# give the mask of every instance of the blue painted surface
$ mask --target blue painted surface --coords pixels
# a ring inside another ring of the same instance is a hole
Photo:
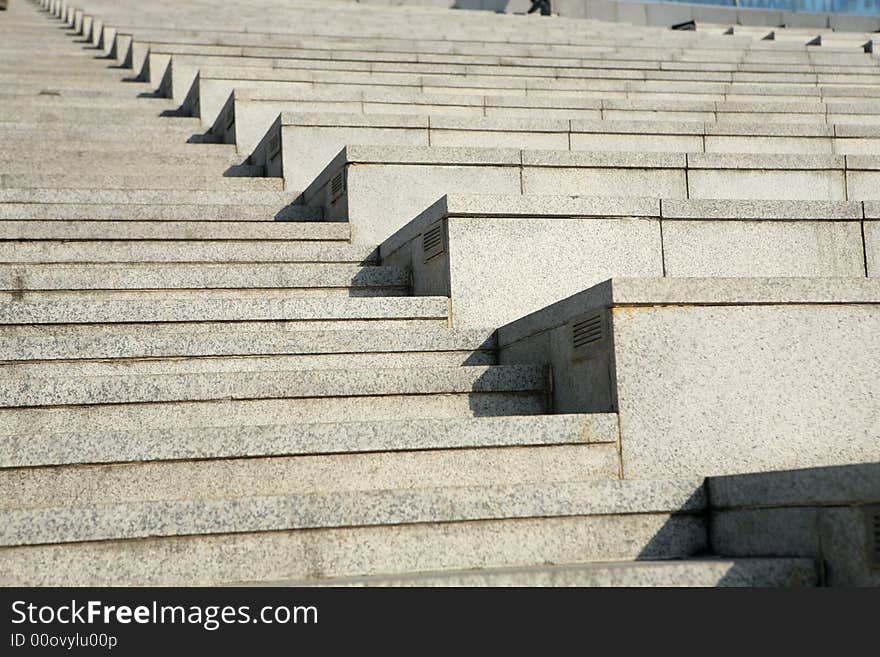
[[[769,9],[804,12],[823,13],[837,13],[876,16],[880,16],[880,0],[665,0],[663,1],[684,2],[695,4],[705,4],[735,7]]]

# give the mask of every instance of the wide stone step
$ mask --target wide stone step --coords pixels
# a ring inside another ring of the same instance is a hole
[[[236,164],[224,157],[219,159],[207,155],[190,158],[184,154],[176,155],[161,152],[151,153],[138,152],[114,153],[102,153],[90,152],[81,158],[79,154],[83,149],[49,156],[44,160],[40,154],[28,153],[25,159],[8,160],[0,162],[0,175],[16,174],[39,175],[133,176],[142,176],[146,178],[174,176],[182,180],[197,176],[235,176],[250,177],[263,175],[263,167]],[[200,145],[190,145],[192,149]]]
[[[578,120],[591,121],[599,126],[606,120],[610,127],[617,122],[654,122],[716,125],[721,126],[743,123],[778,126],[797,124],[803,128],[852,124],[878,125],[880,118],[874,109],[855,103],[810,102],[790,103],[749,103],[701,101],[639,101],[635,100],[548,98],[525,96],[464,96],[394,92],[379,94],[363,91],[314,93],[303,91],[286,99],[283,88],[275,93],[278,99],[271,99],[272,94],[236,90],[210,130],[227,143],[235,143],[239,153],[250,155],[281,112],[316,113],[325,117],[329,114],[361,114],[367,117],[390,114],[466,118],[477,121],[488,119]],[[600,143],[594,144],[589,135],[579,130],[574,133],[581,149],[594,150]],[[643,137],[631,139],[613,139],[614,146],[635,148],[647,142]],[[382,138],[375,133],[370,136],[371,143],[389,143],[387,134]],[[760,148],[760,139],[742,141],[753,148]],[[810,144],[790,141],[790,148],[801,148]],[[548,143],[560,135],[547,134],[543,137]],[[725,146],[724,140],[715,139],[711,146]],[[458,137],[445,130],[447,139]],[[533,140],[541,138],[538,134],[528,137]]]
[[[387,61],[387,54],[368,51],[296,51],[277,49],[272,59],[241,52],[227,54],[204,52],[198,53],[158,52],[180,50],[172,45],[157,46],[150,51],[150,80],[157,81],[167,74],[169,60],[176,87],[178,74],[181,78],[180,87],[189,88],[199,67],[233,72],[242,68],[254,69],[256,75],[272,75],[260,69],[279,69],[304,73],[314,71],[350,72],[422,75],[450,75],[513,78],[607,80],[701,80],[709,82],[800,82],[858,84],[874,79],[877,73],[870,66],[830,67],[804,65],[797,70],[782,71],[734,63],[717,63],[713,66],[700,62],[664,62],[641,60],[605,60],[599,59],[565,60],[548,58],[498,61],[485,64],[465,55],[441,57],[427,61],[416,53],[397,53],[398,61]]]
[[[618,476],[618,454],[615,443],[597,444],[500,447],[320,455],[142,463],[0,470],[0,513],[40,508],[69,509],[84,506],[133,503],[185,501],[315,493],[330,494],[343,492],[394,489],[420,489],[444,486],[483,486],[550,483],[592,479],[616,480]]]
[[[5,95],[0,88],[0,96],[3,102],[3,108],[34,104],[48,111],[64,112],[69,108],[75,110],[88,110],[92,109],[105,110],[112,108],[112,111],[125,115],[129,112],[151,112],[153,116],[159,116],[163,111],[174,112],[179,105],[166,98],[143,97],[131,98],[113,98],[109,100],[99,95],[74,97],[51,94],[51,90],[44,90],[49,93],[40,93],[29,95]],[[16,117],[27,116],[26,114],[15,114]]]
[[[51,377],[107,376],[114,375],[164,375],[235,372],[240,371],[291,372],[299,370],[338,370],[347,368],[368,369],[448,367],[493,365],[497,362],[493,351],[463,349],[458,350],[422,351],[413,348],[400,350],[368,351],[350,354],[304,354],[221,356],[190,358],[170,357],[99,361],[78,359],[73,361],[44,361],[4,364],[4,376]]]
[[[429,297],[376,299],[360,298],[294,299],[290,300],[278,299],[265,300],[237,297],[231,292],[225,298],[207,301],[164,301],[160,300],[81,302],[72,300],[68,301],[34,302],[12,300],[0,302],[0,325],[153,323],[158,322],[183,323],[205,323],[205,329],[213,322],[269,322],[274,321],[331,322],[393,320],[441,320],[447,322],[449,301],[444,297]]]
[[[291,202],[290,194],[276,191],[205,191],[196,189],[188,190],[160,190],[128,189],[122,190],[108,189],[102,186],[94,188],[81,187],[77,189],[53,189],[49,188],[37,189],[0,189],[0,203],[54,205],[58,204],[85,205],[110,204],[139,205],[277,205],[281,207]]]
[[[39,132],[4,138],[4,158],[14,159],[39,157],[49,163],[65,158],[74,162],[89,157],[96,160],[100,157],[117,159],[130,157],[134,161],[161,157],[182,159],[184,164],[187,160],[227,162],[231,164],[241,160],[236,155],[234,147],[227,144],[205,142],[199,136],[170,135],[150,130],[143,134],[102,140],[84,136],[56,139],[50,153],[45,153],[47,141]]]
[[[3,95],[19,99],[29,97],[41,95],[49,95],[67,98],[105,98],[109,103],[113,103],[117,99],[138,99],[140,94],[148,94],[153,91],[148,84],[140,84],[135,88],[132,83],[123,83],[110,80],[101,82],[96,80],[84,79],[78,81],[55,78],[47,80],[20,78],[4,84]]]
[[[495,25],[483,27],[484,40],[455,39],[455,47],[441,38],[415,41],[364,37],[312,36],[299,35],[292,43],[284,43],[284,35],[272,34],[278,45],[272,48],[260,47],[255,34],[225,32],[194,39],[190,35],[138,32],[139,40],[149,44],[150,53],[190,62],[213,62],[217,58],[246,62],[272,57],[288,67],[304,61],[307,66],[369,62],[379,70],[392,70],[401,65],[436,63],[462,73],[487,68],[527,71],[542,67],[561,76],[568,70],[595,68],[670,71],[692,71],[824,73],[846,72],[873,73],[869,57],[859,56],[847,66],[837,66],[819,61],[813,65],[813,52],[821,61],[824,49],[787,49],[786,55],[804,59],[799,63],[785,63],[772,57],[779,54],[781,44],[773,44],[774,50],[753,50],[770,31],[764,28],[751,34],[748,40],[741,40],[748,27],[735,26],[741,34],[724,36],[724,48],[707,48],[709,40],[702,44],[689,43],[688,52],[679,52],[674,44],[651,40],[667,47],[651,48],[648,43],[632,39],[639,27],[628,25],[626,35],[611,35],[606,31],[615,29],[615,24],[606,22],[577,21],[577,34],[568,38],[589,38],[589,44],[614,45],[615,38],[625,40],[627,48],[582,48],[576,52],[573,45],[552,43],[539,54],[527,52],[525,42],[530,35],[517,34],[513,42],[499,42],[496,37],[505,38],[496,19]],[[827,39],[831,34],[829,30],[796,31],[781,28],[780,34],[798,33],[804,42],[822,32]],[[853,33],[850,54],[865,41],[865,36]],[[448,14],[430,16],[436,24],[448,18]],[[486,52],[507,47],[511,54]],[[654,30],[651,36],[661,40],[665,34]],[[710,25],[720,33],[727,26]],[[744,53],[752,63],[741,62]],[[386,18],[389,24],[395,19],[393,15]],[[706,26],[698,23],[698,30]]]
[[[35,302],[64,302],[74,300],[84,303],[93,303],[127,301],[135,302],[146,301],[174,301],[194,303],[212,301],[222,302],[232,294],[241,299],[268,300],[316,300],[407,297],[411,294],[408,286],[344,286],[265,287],[231,285],[217,288],[177,287],[139,289],[125,288],[115,289],[35,290],[0,292],[0,296],[7,300]]]
[[[657,551],[669,556],[686,556],[706,533],[700,515],[706,504],[701,483],[691,480],[631,482],[594,480],[577,482],[553,482],[515,485],[468,486],[302,493],[195,500],[164,500],[64,507],[0,509],[0,546],[51,544],[171,536],[274,532],[292,530],[468,522],[487,520],[609,516],[623,514],[668,516],[679,513],[679,522],[671,533],[671,543]]]
[[[151,129],[138,134],[124,135],[106,135],[102,138],[85,135],[76,135],[56,139],[44,137],[41,132],[27,133],[22,132],[2,138],[8,147],[6,153],[12,158],[33,158],[36,150],[45,149],[47,142],[56,144],[53,154],[45,157],[49,163],[61,157],[91,150],[100,150],[117,158],[129,155],[140,157],[155,155],[163,155],[167,156],[179,155],[187,157],[198,155],[203,158],[227,161],[234,164],[239,159],[234,149],[225,144],[218,142],[214,136],[198,134],[187,131],[173,134]]]
[[[116,106],[116,102],[110,105],[105,103],[87,106],[69,101],[61,105],[54,106],[42,97],[32,99],[12,101],[4,101],[0,107],[0,120],[8,122],[26,119],[29,123],[44,127],[53,127],[61,125],[122,126],[149,128],[154,127],[161,131],[166,126],[182,130],[188,128],[192,133],[203,132],[198,119],[189,117],[162,117],[160,109],[144,108],[139,101],[133,106]]]
[[[172,44],[157,44],[151,51],[151,76],[163,75],[170,59],[173,69],[181,69],[185,72],[200,65],[215,70],[235,71],[242,68],[317,71],[429,74],[448,75],[476,75],[510,77],[609,79],[689,79],[726,82],[757,82],[771,80],[803,82],[807,81],[860,80],[875,73],[869,66],[848,66],[843,73],[828,72],[825,67],[805,65],[798,70],[785,71],[785,77],[777,70],[762,70],[758,67],[725,62],[708,65],[704,62],[641,60],[634,57],[630,60],[583,59],[579,60],[543,58],[538,61],[506,59],[489,63],[478,61],[479,55],[438,56],[432,59],[420,58],[417,52],[396,52],[396,61],[389,61],[391,54],[374,51],[333,51],[277,49],[273,59],[259,53],[271,54],[271,50],[252,48],[235,49],[227,47],[227,52],[220,52],[218,46],[204,46],[197,52],[184,53],[185,47]],[[801,37],[804,42],[809,38],[805,35]],[[858,46],[854,39],[853,50]]]
[[[150,143],[186,143],[193,135],[203,133],[204,129],[184,123],[179,124],[172,120],[157,119],[145,125],[144,122],[136,123],[136,118],[125,124],[108,122],[94,125],[77,123],[72,121],[61,124],[50,122],[0,122],[0,137],[11,144],[28,141],[65,144],[80,141],[94,143],[121,141],[134,145],[146,145]],[[221,147],[212,150],[225,153],[232,152],[233,149],[223,148],[221,144],[212,144]]]
[[[547,562],[558,563],[642,559],[684,558],[701,552],[706,546],[705,531],[700,521],[690,514],[638,513],[617,515],[560,516],[552,517],[301,530],[145,539],[136,541],[107,541],[0,549],[0,581],[6,585],[132,585],[193,585],[363,576],[428,570],[527,566]],[[111,570],[105,566],[109,560],[115,565]]]
[[[210,127],[215,124],[231,92],[239,90],[269,92],[287,89],[301,89],[307,91],[334,91],[351,88],[394,93],[399,91],[451,95],[508,95],[521,96],[536,95],[597,100],[631,98],[650,102],[680,99],[715,102],[748,101],[795,103],[799,100],[814,102],[833,100],[863,101],[867,98],[876,98],[878,92],[868,84],[834,84],[798,83],[784,84],[765,82],[717,82],[697,80],[561,79],[513,76],[439,75],[321,71],[290,72],[284,69],[268,69],[268,73],[255,74],[255,67],[242,67],[237,71],[203,69],[183,103],[188,115],[200,117],[203,126]],[[254,79],[254,74],[267,79]]]
[[[637,152],[880,155],[880,129],[876,126],[765,123],[761,124],[737,123],[583,120],[578,119],[457,117],[431,115],[282,113],[250,156],[250,163],[267,166],[267,175],[284,177],[292,185],[304,189],[346,144],[369,144],[394,146],[475,147],[601,152]],[[280,157],[274,156],[276,144],[280,144]]]
[[[475,66],[435,63],[373,63],[366,61],[317,61],[275,60],[272,69],[265,66],[266,59],[240,57],[230,58],[184,56],[175,59],[170,78],[160,69],[150,78],[155,84],[164,83],[163,90],[184,102],[194,116],[201,116],[207,125],[214,123],[230,93],[234,91],[273,93],[293,89],[335,92],[353,89],[411,93],[422,91],[440,94],[480,95],[501,94],[525,96],[538,93],[601,99],[634,95],[668,97],[666,90],[699,100],[708,95],[712,100],[739,95],[764,95],[782,99],[803,96],[817,97],[819,90],[841,88],[858,97],[864,93],[864,85],[877,84],[877,72],[855,73],[790,72],[683,70],[657,70],[656,64],[615,68],[587,64],[578,68],[555,69],[551,66]]]
[[[94,54],[78,53],[73,49],[54,49],[48,44],[38,44],[38,38],[34,38],[30,43],[23,43],[17,49],[13,44],[4,42],[4,46],[0,48],[0,55],[11,55],[28,47],[37,48],[43,59],[23,62],[11,62],[4,58],[0,66],[0,74],[31,74],[43,76],[48,79],[56,79],[60,70],[68,71],[78,78],[106,72],[106,76],[101,74],[100,79],[117,79],[121,82],[130,76],[130,71],[123,75],[121,70],[108,66],[106,62],[99,60]],[[64,63],[60,64],[58,60],[63,59]]]
[[[81,203],[0,203],[0,221],[32,220],[45,221],[179,221],[192,222],[196,221],[217,222],[250,221],[266,222],[283,221],[314,221],[322,219],[323,211],[319,209],[299,207],[285,204],[244,205],[232,204],[159,204],[141,203],[123,204],[101,203],[97,204]]]
[[[126,71],[101,66],[99,62],[95,61],[93,66],[87,69],[72,70],[69,72],[65,70],[58,70],[47,72],[43,70],[33,70],[29,71],[25,68],[12,75],[7,75],[11,82],[24,83],[30,82],[52,86],[92,89],[106,86],[127,87],[130,92],[138,93],[149,90],[147,83],[134,81],[128,82],[122,82],[132,76]]]
[[[389,452],[411,452],[425,450],[483,449],[505,447],[583,445],[611,444],[617,440],[617,417],[611,414],[586,414],[582,415],[547,415],[499,417],[393,420],[370,422],[258,425],[155,429],[136,429],[129,431],[107,431],[87,430],[83,432],[27,433],[0,436],[0,468],[23,468],[85,464],[244,458],[278,456]]]
[[[391,13],[372,8],[370,13],[336,14],[357,21],[357,25],[336,25],[332,34],[315,35],[311,29],[328,26],[311,12],[296,13],[297,25],[305,29],[295,34],[243,31],[219,31],[202,25],[176,28],[145,26],[140,35],[145,41],[163,46],[165,53],[227,54],[231,52],[255,55],[266,50],[262,45],[268,40],[282,48],[331,51],[348,50],[388,53],[389,61],[398,61],[397,52],[449,55],[455,53],[509,59],[535,53],[529,47],[547,46],[539,51],[547,58],[570,58],[575,56],[629,60],[677,61],[671,54],[685,55],[685,61],[738,61],[744,52],[751,58],[772,62],[774,53],[782,61],[824,62],[827,58],[866,63],[871,59],[860,52],[804,48],[802,44],[765,41],[768,29],[737,25],[738,34],[723,36],[725,48],[717,54],[719,34],[704,33],[705,23],[698,22],[699,32],[677,32],[640,25],[592,20],[560,20],[543,28],[567,39],[563,42],[545,43],[543,34],[535,34],[531,24],[514,17],[506,18],[488,13],[468,12],[454,13],[425,7],[394,8]],[[816,27],[808,29],[779,28],[780,35],[816,35]],[[845,17],[835,16],[835,25],[838,30]],[[611,48],[622,44],[629,47],[621,52]],[[432,19],[430,28],[419,19],[428,18]],[[596,50],[583,47],[595,44],[602,47]],[[262,23],[261,29],[270,28],[272,23]],[[417,35],[412,31],[423,25]],[[137,17],[129,13],[127,20]]]
[[[865,156],[704,153],[630,153],[567,151],[523,151],[512,149],[385,147],[346,146],[300,196],[297,203],[324,208],[327,219],[357,219],[352,240],[367,243],[379,243],[447,193],[569,195],[648,197],[676,200],[689,199],[854,201],[871,200],[880,195],[880,157]],[[387,195],[390,184],[399,187],[404,180],[412,181],[403,194]]]
[[[263,370],[178,374],[124,375],[38,378],[16,375],[14,371],[1,377],[5,390],[0,402],[0,407],[11,408],[41,406],[64,406],[195,401],[365,396],[483,392],[536,391],[543,390],[546,384],[544,367],[522,366],[487,366],[432,368],[394,368],[382,370],[302,370],[280,371]]]
[[[96,61],[96,52],[90,49],[72,46],[68,37],[60,40],[46,37],[58,36],[71,37],[71,33],[64,33],[62,26],[57,27],[59,34],[55,35],[50,30],[57,29],[42,22],[34,22],[26,23],[15,21],[16,29],[14,34],[7,34],[0,51],[4,56],[20,53],[23,48],[36,48],[42,56],[42,60],[32,60],[25,63],[24,71],[40,71],[49,70],[57,74],[59,70],[58,59],[63,58],[69,61],[70,65],[77,69],[92,71],[97,67],[106,66],[106,62]],[[5,59],[7,68],[14,69],[12,63]],[[6,14],[5,24],[13,24]]]
[[[275,144],[279,138],[283,141],[281,163],[270,162],[269,173],[275,176],[278,163],[293,183],[303,186],[344,146],[351,143],[451,147],[484,146],[583,151],[820,154],[876,155],[880,150],[880,129],[875,125],[807,123],[769,123],[757,125],[743,120],[708,123],[697,121],[624,121],[534,118],[502,118],[395,115],[332,114],[322,115],[284,113],[281,125],[272,126],[265,138]],[[265,154],[252,148],[256,141],[249,139],[247,144],[237,145],[238,152],[253,153],[252,164],[265,164]],[[180,137],[155,135],[170,143]],[[15,139],[21,139],[18,133],[12,133]]]
[[[218,169],[213,175],[198,175],[186,174],[179,176],[158,175],[146,177],[139,175],[119,175],[115,174],[97,175],[85,171],[81,174],[45,173],[0,173],[0,188],[5,189],[52,189],[159,190],[237,191],[243,192],[280,191],[284,188],[282,181],[269,178],[247,177],[223,177]]]
[[[274,67],[244,66],[201,66],[184,104],[211,125],[231,92],[236,89],[304,88],[310,90],[337,89],[345,87],[417,91],[433,93],[510,93],[519,95],[557,93],[571,96],[640,93],[670,97],[690,94],[692,98],[759,95],[785,98],[795,96],[818,97],[827,92],[856,97],[875,96],[876,92],[869,89],[876,76],[868,75],[850,76],[838,75],[788,74],[781,85],[779,77],[753,72],[733,73],[706,71],[658,71],[620,70],[584,67],[569,76],[556,76],[549,68],[539,72],[551,75],[525,75],[491,74],[492,68],[465,74],[450,72],[411,72],[347,70],[342,63],[334,70],[302,68],[293,60],[292,65]],[[364,66],[355,62],[351,67],[356,68]]]
[[[273,240],[283,244],[290,241],[348,241],[350,234],[350,225],[346,222],[243,221],[160,221],[115,220],[109,221],[87,220],[80,221],[34,220],[0,220],[0,240],[76,240],[107,241],[111,249],[114,241],[142,240],[165,241],[170,250],[178,246],[175,242],[197,240],[233,241],[238,240]]]
[[[220,400],[212,402],[177,402],[0,409],[0,435],[40,434],[136,431],[146,426],[159,430],[173,430],[204,427],[228,427],[232,429],[253,425],[303,423],[344,423],[374,421],[395,421],[431,418],[456,418],[545,414],[548,410],[546,393],[542,391],[513,391],[388,395],[345,397],[326,397],[244,400]]]
[[[74,60],[77,64],[68,72],[60,67],[48,71],[43,68],[28,68],[26,63],[21,69],[7,75],[11,81],[18,83],[26,83],[45,84],[51,86],[91,89],[114,85],[118,87],[125,86],[132,92],[137,93],[149,90],[146,82],[130,81],[131,76],[129,72],[121,69],[111,68],[94,58],[94,51],[92,60]],[[76,47],[71,47],[69,51],[76,52]]]
[[[0,265],[0,291],[20,292],[34,290],[86,290],[192,288],[206,289],[223,288],[378,287],[403,287],[408,285],[409,273],[406,268],[382,266],[364,266],[329,263],[293,263],[281,264],[259,263],[236,264],[226,263],[177,264],[154,263],[55,265],[40,263],[35,265]]]
[[[815,560],[805,558],[703,559],[627,561],[608,563],[588,563],[516,568],[495,568],[411,573],[360,578],[338,578],[272,582],[267,584],[274,586],[467,587],[489,586],[494,587],[786,587],[811,587],[819,585]]]
[[[292,329],[259,331],[239,330],[231,325],[217,332],[144,332],[121,326],[106,334],[89,336],[66,335],[53,331],[48,335],[21,335],[0,337],[0,361],[7,363],[9,371],[18,371],[9,363],[25,361],[45,361],[30,364],[39,371],[49,371],[51,361],[57,361],[55,368],[72,368],[74,360],[95,361],[91,367],[135,371],[140,366],[167,367],[209,356],[207,367],[219,357],[292,356],[309,357],[303,362],[310,362],[317,357],[353,358],[359,354],[365,355],[417,353],[483,354],[487,357],[494,352],[495,344],[491,329],[456,330],[444,328],[438,330],[316,331],[298,332]],[[251,360],[239,360],[246,365]]]
[[[143,36],[150,41],[164,41],[169,46],[180,44],[181,52],[209,52],[224,53],[262,50],[248,47],[263,44],[267,41],[288,47],[386,49],[401,41],[413,52],[450,52],[449,39],[460,36],[464,52],[493,53],[514,56],[528,54],[530,46],[545,44],[536,35],[525,33],[521,25],[497,17],[491,24],[484,14],[467,12],[467,19],[434,9],[396,9],[396,13],[377,12],[371,15],[344,12],[335,14],[340,25],[332,35],[323,36],[328,23],[315,20],[314,15],[285,13],[267,15],[268,22],[258,25],[263,30],[271,30],[282,17],[303,30],[300,34],[253,33],[249,30],[238,33],[194,28],[202,25],[195,14],[185,15],[193,24],[173,29],[159,29],[153,25],[143,28]],[[686,47],[698,51],[717,47],[719,37],[726,26],[698,23],[698,31],[685,33],[665,31],[652,27],[625,25],[595,21],[575,21],[578,30],[572,30],[569,21],[562,20],[548,28],[563,41],[550,52],[582,52],[568,43],[608,46],[618,45],[623,39],[634,51],[660,57],[669,49]],[[819,32],[828,35],[826,16],[821,16],[822,24],[811,28],[784,27],[778,29],[779,37],[771,42],[764,40],[768,28],[737,25],[736,34],[723,36],[726,46],[734,51],[755,50],[757,58],[781,49],[788,58],[823,61],[843,57],[856,61],[868,59],[860,50],[855,50],[861,35],[835,34],[826,39],[830,52],[824,46],[817,55],[804,48],[805,41]],[[103,21],[62,9],[56,13],[63,22],[95,43]],[[831,16],[836,30],[873,29],[874,22],[847,21],[847,17]],[[413,43],[413,27],[429,18],[438,31],[421,30],[417,33],[428,42]],[[671,19],[668,13],[658,14],[652,20],[666,27]],[[121,14],[125,21],[137,21],[138,15]],[[317,28],[322,28],[320,37],[314,35]],[[776,17],[767,26],[781,22]],[[225,20],[233,20],[233,15],[224,15]],[[732,19],[729,11],[725,20]]]
[[[117,241],[103,240],[77,241],[42,240],[6,242],[0,254],[0,262],[15,263],[163,263],[186,262],[215,263],[337,263],[376,264],[376,250],[367,246],[342,245],[287,241],[206,241],[190,240],[174,242],[122,240]]]
[[[496,95],[455,95],[346,89],[335,91],[282,90],[267,91],[238,89],[229,99],[211,129],[212,133],[222,136],[227,143],[236,143],[239,152],[250,153],[281,112],[315,113],[325,116],[330,113],[374,115],[379,114],[408,114],[482,118],[513,118],[626,121],[654,121],[711,123],[810,124],[862,123],[876,125],[880,118],[875,104],[837,101],[755,102],[684,100],[653,100]]]

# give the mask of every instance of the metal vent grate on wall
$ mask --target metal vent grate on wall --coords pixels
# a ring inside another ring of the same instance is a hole
[[[880,505],[874,505],[865,508],[868,537],[868,559],[871,566],[876,569],[880,569]]]
[[[570,323],[572,346],[572,356],[573,360],[588,358],[608,346],[610,330],[609,332],[608,311],[595,311],[581,315],[573,319]]]
[[[330,199],[331,203],[335,202],[345,191],[346,187],[345,182],[345,169],[343,169],[333,177],[330,182]]]
[[[444,225],[442,221],[436,224],[423,233],[423,252],[425,262],[445,252],[445,244]]]

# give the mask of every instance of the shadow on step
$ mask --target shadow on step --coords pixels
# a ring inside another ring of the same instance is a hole
[[[639,559],[709,556],[731,559],[758,559],[764,562],[733,564],[717,581],[718,586],[755,586],[770,581],[781,585],[880,586],[880,462],[708,477],[687,503],[704,508],[704,513],[685,512],[673,514],[640,553]],[[700,524],[705,538],[701,547],[696,541],[690,554],[679,554],[690,532],[698,530],[696,523]]]
[[[223,143],[221,138],[217,135],[210,132],[211,131],[205,131],[207,132],[194,134],[187,138],[187,143],[198,144],[219,144]]]
[[[656,513],[672,513],[650,540],[642,547],[637,557],[638,560],[676,559],[677,558],[704,557],[709,555],[709,539],[705,514],[707,507],[706,487],[702,485],[695,488],[687,500],[682,503],[680,508],[674,511],[664,510],[655,510]]]
[[[182,106],[175,109],[169,109],[161,111],[158,116],[165,118],[190,118],[190,113]]]
[[[549,368],[542,365],[526,365],[509,367],[494,367],[487,370],[472,380],[468,397],[469,412],[474,417],[511,416],[541,415],[552,412],[550,399]],[[487,333],[479,349],[488,350],[495,355],[494,363],[497,363],[496,337],[494,332]]]
[[[225,177],[263,177],[263,168],[251,165],[245,163],[236,165],[232,165],[223,171],[222,175]]]

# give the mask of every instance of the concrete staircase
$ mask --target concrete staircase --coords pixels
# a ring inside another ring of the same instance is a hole
[[[722,474],[691,459],[671,477],[628,477],[629,417],[613,404],[586,404],[567,388],[566,367],[541,346],[519,351],[515,342],[542,333],[534,318],[495,329],[612,276],[703,276],[674,268],[709,243],[722,254],[740,239],[769,221],[801,256],[790,261],[737,253],[709,275],[734,276],[774,261],[773,275],[860,278],[860,304],[876,304],[875,175],[880,180],[876,58],[845,40],[818,53],[797,42],[581,21],[548,20],[546,32],[525,19],[420,7],[384,9],[351,3],[301,2],[291,8],[260,0],[242,6],[96,1],[83,5],[18,0],[0,18],[4,53],[33,52],[31,62],[0,67],[3,153],[0,165],[0,583],[34,585],[204,585],[246,583],[358,585],[706,585],[805,586],[829,583],[815,553],[725,553],[716,547],[706,475]],[[623,244],[621,258],[604,261],[564,242]],[[439,197],[460,192],[489,195],[435,204]],[[711,222],[709,238],[693,234],[695,217]],[[880,460],[869,433],[861,457]],[[731,198],[721,210],[697,202]],[[533,291],[519,296],[511,280]]]

